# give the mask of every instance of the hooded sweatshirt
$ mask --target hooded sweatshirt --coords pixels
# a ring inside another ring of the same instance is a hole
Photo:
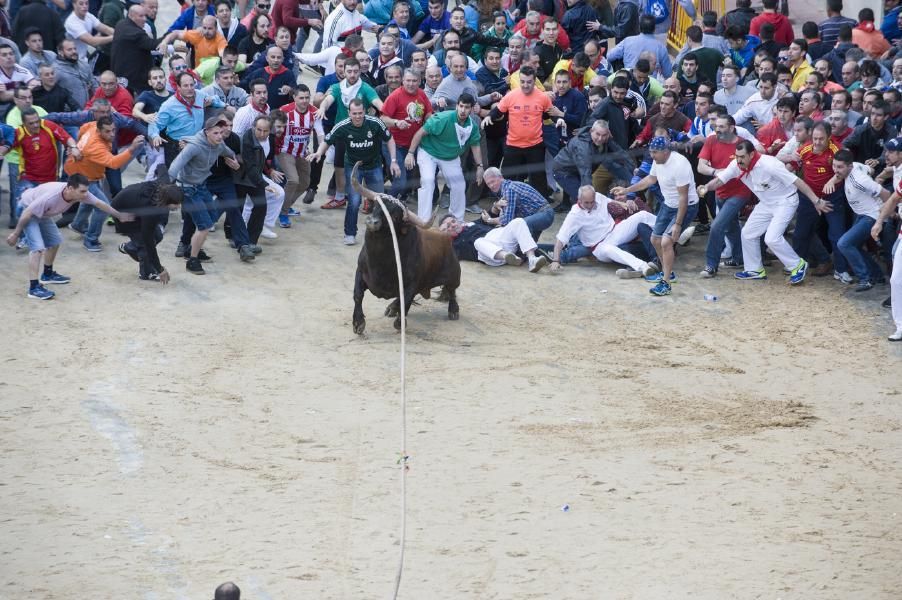
[[[223,143],[214,146],[207,140],[204,130],[185,139],[187,143],[172,163],[168,172],[171,180],[177,180],[182,183],[197,186],[202,184],[209,178],[211,169],[220,156],[235,158],[235,153]]]
[[[760,27],[765,23],[771,23],[774,27],[774,41],[787,46],[791,44],[795,38],[793,28],[787,17],[779,13],[765,12],[752,19],[748,33],[759,38]]]
[[[591,127],[585,127],[555,156],[553,166],[554,171],[578,171],[581,185],[591,185],[592,179],[592,174],[599,165],[604,165],[607,170],[617,178],[629,180],[632,169],[631,159],[615,141],[610,140],[602,147],[597,146],[591,138]]]

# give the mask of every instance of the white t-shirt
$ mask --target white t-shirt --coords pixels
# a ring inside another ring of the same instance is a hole
[[[858,215],[863,215],[871,217],[876,221],[879,217],[882,202],[880,198],[883,188],[871,178],[866,166],[860,163],[853,163],[852,170],[846,178],[844,183],[846,197],[851,208]]]
[[[682,155],[672,151],[666,162],[662,164],[653,162],[650,174],[655,177],[664,197],[665,204],[672,208],[679,208],[679,186],[688,185],[688,205],[697,204],[699,200],[695,186],[693,172],[690,162]]]
[[[557,240],[566,245],[575,233],[580,241],[586,247],[591,248],[605,239],[613,229],[615,225],[614,221],[609,212],[607,206],[610,199],[599,193],[595,193],[596,205],[590,212],[581,208],[578,204],[574,204],[562,223],[557,235]]]
[[[83,19],[79,19],[73,11],[65,20],[65,28],[67,36],[73,39],[75,42],[79,58],[86,59],[90,46],[78,38],[84,34],[93,35],[97,27],[100,23],[99,19],[91,13],[87,13]]]
[[[783,163],[775,157],[767,155],[760,154],[757,162],[748,174],[743,174],[737,164],[735,159],[724,169],[716,173],[716,177],[724,183],[738,177],[758,197],[761,204],[777,205],[784,204],[798,204],[798,193],[794,183],[797,178],[795,174],[789,171]]]

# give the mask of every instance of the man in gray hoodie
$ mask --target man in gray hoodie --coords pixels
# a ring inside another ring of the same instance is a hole
[[[224,157],[225,162],[232,170],[239,170],[239,165],[234,152],[223,143],[223,126],[229,124],[222,116],[209,118],[205,121],[203,131],[185,139],[186,144],[173,161],[169,169],[170,180],[177,181],[184,193],[183,210],[191,218],[184,220],[183,227],[189,228],[193,225],[196,229],[191,238],[190,254],[186,263],[186,269],[193,274],[201,275],[205,273],[201,263],[201,256],[205,259],[210,260],[206,254],[201,255],[203,244],[209,231],[213,227],[215,220],[215,210],[211,193],[207,190],[206,182],[213,166],[220,157]]]

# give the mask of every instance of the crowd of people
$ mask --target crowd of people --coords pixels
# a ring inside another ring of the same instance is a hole
[[[691,0],[607,3],[603,0],[472,0],[454,5],[442,0],[336,0],[333,6],[314,0],[183,0],[181,14],[165,28],[157,22],[158,0],[27,0],[0,4],[0,149],[8,168],[10,244],[29,248],[29,298],[52,299],[48,285],[69,283],[54,267],[63,225],[82,235],[85,251],[103,252],[101,237],[108,218],[128,240],[118,249],[136,261],[140,279],[170,281],[157,250],[173,210],[181,210],[182,226],[177,252],[190,274],[204,274],[205,240],[219,221],[239,261],[254,262],[263,251],[259,238],[276,239],[324,187],[324,210],[344,209],[343,244],[357,244],[358,212],[371,210],[351,185],[352,172],[370,189],[416,205],[409,217],[425,225],[436,203],[449,210],[438,227],[449,234],[460,257],[494,266],[520,264],[525,257],[532,272],[592,257],[620,265],[618,277],[647,279],[655,296],[673,291],[680,244],[707,233],[703,279],[731,269],[739,280],[763,280],[775,258],[793,286],[812,276],[830,276],[862,293],[890,279],[895,341],[902,341],[902,269],[895,235],[902,165],[902,1],[886,0],[881,24],[870,7],[845,17],[841,0],[825,0],[825,19],[795,27],[772,0],[759,13],[745,0],[724,14],[697,12]],[[678,7],[693,17],[685,47],[672,57],[662,36]],[[123,188],[122,172],[132,163],[145,170],[145,181]],[[556,212],[566,214],[551,244],[538,244],[541,233],[553,226]]]

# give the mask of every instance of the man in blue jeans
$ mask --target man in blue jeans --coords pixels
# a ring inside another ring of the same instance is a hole
[[[484,172],[484,184],[494,193],[500,196],[499,200],[494,203],[492,212],[498,215],[491,220],[492,223],[503,227],[516,218],[523,218],[527,225],[534,240],[538,241],[539,237],[544,230],[548,229],[554,221],[554,210],[543,196],[534,188],[526,183],[508,180],[504,179],[500,170],[495,167],[491,167]]]
[[[833,162],[834,177],[824,186],[825,193],[832,193],[835,186],[843,185],[847,201],[856,216],[852,225],[840,238],[837,245],[839,251],[844,255],[858,280],[858,284],[854,291],[863,292],[872,288],[875,283],[885,281],[883,271],[869,253],[860,249],[870,236],[871,230],[878,221],[882,204],[890,197],[891,193],[872,179],[866,166],[861,163],[855,163],[853,154],[847,150],[841,150],[834,155]],[[880,238],[882,243],[890,246],[894,243],[895,231],[891,224],[884,224]]]
[[[320,160],[329,146],[340,140],[345,144],[345,166],[344,173],[348,200],[344,223],[344,245],[354,245],[356,241],[358,212],[361,202],[361,197],[351,184],[352,167],[360,161],[361,165],[357,172],[357,181],[364,181],[368,189],[380,193],[384,192],[384,175],[382,167],[382,144],[386,142],[389,156],[397,157],[395,143],[386,126],[380,119],[366,115],[363,101],[356,98],[350,101],[348,108],[349,117],[337,123],[316,152],[307,157],[311,162]],[[390,169],[393,177],[401,175],[397,159],[393,157]]]
[[[718,271],[726,239],[730,242],[732,256],[723,262],[724,266],[738,268],[743,264],[739,217],[739,213],[750,199],[750,190],[737,178],[720,187],[715,191],[717,206],[716,216],[710,227],[706,251],[706,266],[699,274],[704,278],[714,278]],[[738,141],[733,117],[726,115],[717,118],[715,122],[715,136],[707,137],[699,154],[697,170],[699,174],[714,177],[716,171],[727,167],[735,157],[735,148]]]
[[[212,227],[218,214],[211,195],[206,183],[211,173],[211,169],[221,155],[225,158],[225,162],[232,170],[238,170],[240,166],[235,157],[235,153],[222,142],[224,128],[228,123],[223,117],[211,117],[205,121],[203,131],[186,139],[186,144],[173,161],[169,169],[169,178],[179,183],[184,193],[183,208],[197,228],[191,238],[190,256],[186,263],[186,270],[194,274],[201,275],[205,273],[200,261],[199,254],[209,231]]]

